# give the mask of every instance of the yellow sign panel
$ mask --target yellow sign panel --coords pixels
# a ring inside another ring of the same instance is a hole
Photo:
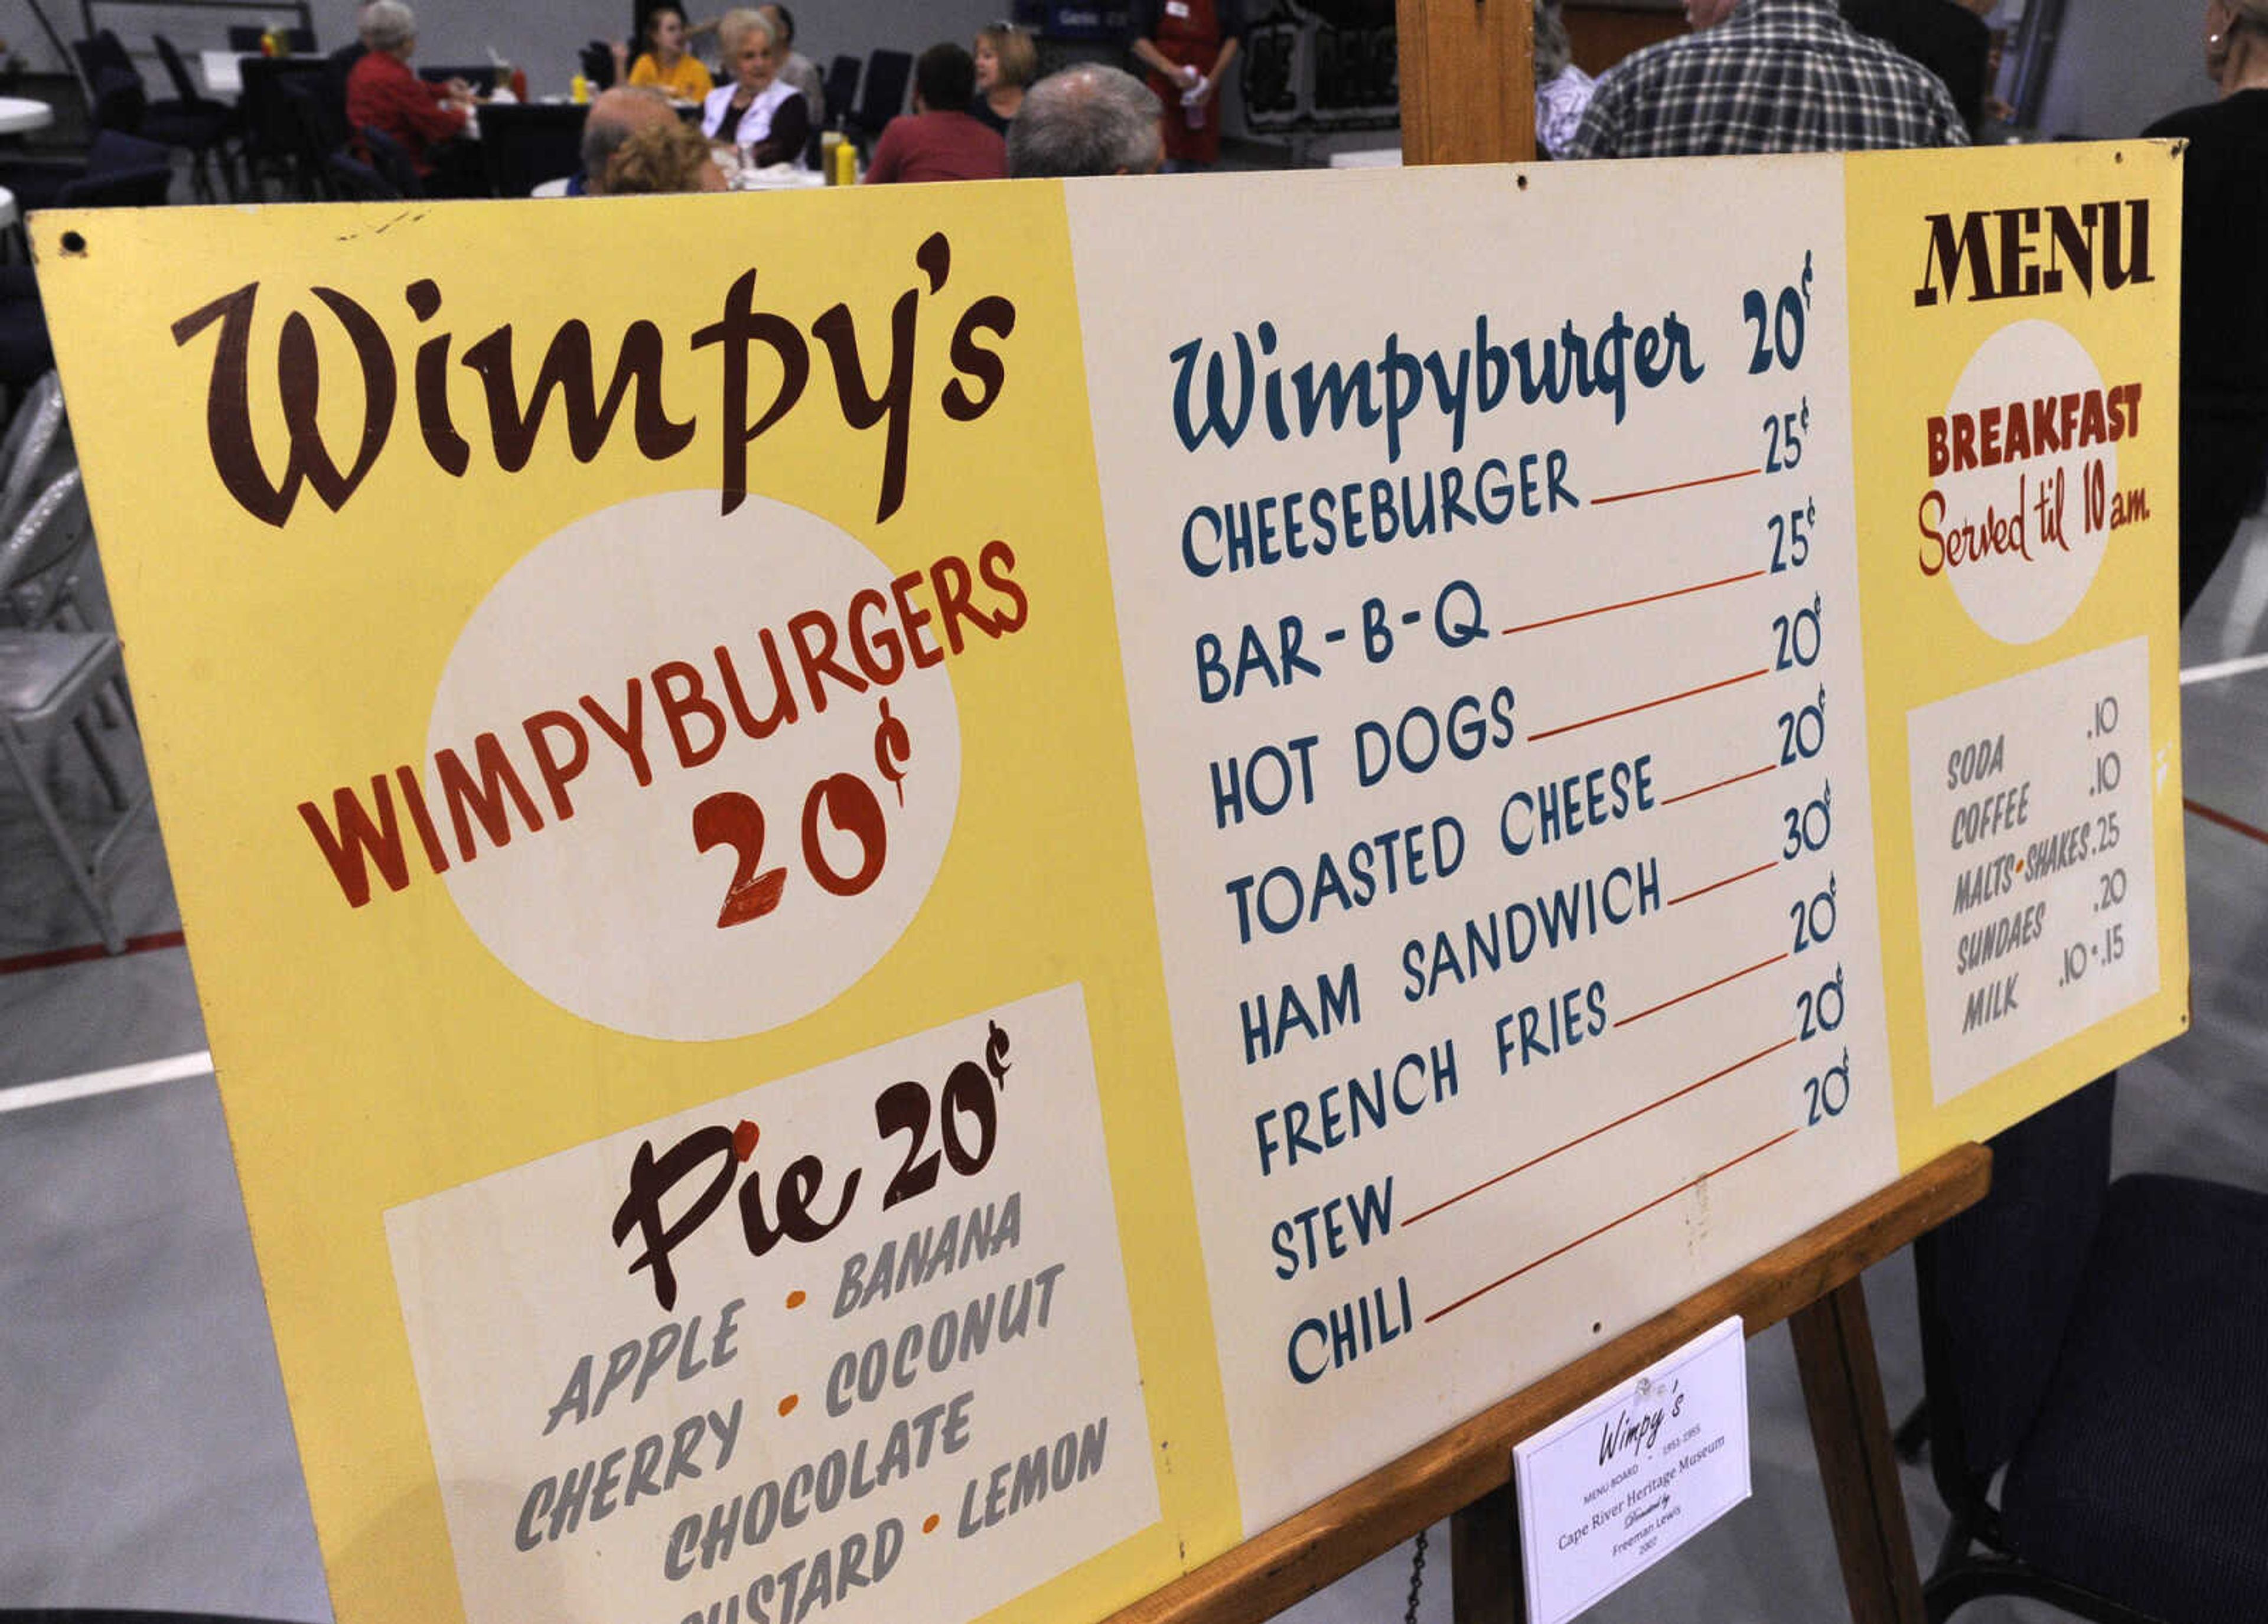
[[[1097,1619],[1970,1136],[1992,1130],[2180,1027],[2185,995],[2172,574],[2176,175],[2162,147],[2024,153],[976,187],[777,197],[46,216],[33,237],[136,688],[335,1602],[342,1620]],[[660,246],[632,276],[596,243]]]

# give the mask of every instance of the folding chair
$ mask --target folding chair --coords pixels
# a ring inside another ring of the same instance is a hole
[[[59,378],[51,369],[33,382],[0,437],[0,537],[11,533],[29,503],[71,464],[72,456]],[[0,596],[0,608],[7,599]]]
[[[151,803],[147,787],[131,793],[106,746],[98,713],[101,696],[111,683],[123,680],[122,653],[117,637],[107,631],[0,630],[0,756],[24,790],[109,953],[124,952],[124,932],[101,893],[107,866],[120,841]],[[84,850],[66,824],[48,783],[56,743],[66,731],[75,733],[93,764],[115,813],[89,850]],[[87,514],[76,468],[58,479],[34,502],[13,535],[0,548],[0,594],[19,583],[23,561],[55,549],[37,546],[52,529],[85,537]],[[66,556],[81,543],[74,540],[59,550]]]

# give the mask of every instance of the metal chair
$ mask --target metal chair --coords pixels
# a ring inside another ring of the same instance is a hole
[[[0,536],[11,533],[32,499],[71,464],[71,453],[59,378],[51,369],[32,384],[0,438]],[[0,610],[5,607],[6,599],[0,597]]]
[[[126,944],[123,930],[101,893],[107,866],[121,840],[151,802],[146,785],[132,793],[105,745],[99,709],[106,689],[123,679],[122,652],[117,636],[107,631],[0,629],[0,758],[19,782],[109,953],[122,952]],[[49,537],[61,530],[65,557],[85,544],[89,533],[84,495],[75,469],[60,477],[41,494],[0,550],[0,595],[21,583],[24,561],[58,550]],[[91,849],[84,851],[64,819],[48,783],[56,746],[65,732],[73,733],[89,755],[114,812]],[[130,713],[122,724],[131,733]]]

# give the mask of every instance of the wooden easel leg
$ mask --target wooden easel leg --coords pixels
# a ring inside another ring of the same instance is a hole
[[[1823,1485],[1854,1624],[1924,1624],[1921,1584],[1898,1476],[1862,1283],[1857,1277],[1791,1316],[1789,1322]]]
[[[1451,1515],[1451,1584],[1454,1624],[1525,1624],[1524,1582],[1520,1554],[1516,1499],[1508,1483]]]

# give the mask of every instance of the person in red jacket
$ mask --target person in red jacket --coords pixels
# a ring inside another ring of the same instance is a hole
[[[975,67],[971,55],[956,43],[940,43],[927,49],[916,62],[913,114],[892,120],[876,143],[865,180],[878,183],[1002,179],[1006,175],[1006,147],[1002,136],[965,110],[975,94]]]
[[[416,39],[415,14],[401,0],[371,0],[357,19],[366,50],[349,72],[346,87],[346,115],[353,130],[374,129],[401,147],[431,195],[485,195],[476,150],[464,137],[474,104],[472,89],[460,79],[440,85],[422,81],[409,66]]]

